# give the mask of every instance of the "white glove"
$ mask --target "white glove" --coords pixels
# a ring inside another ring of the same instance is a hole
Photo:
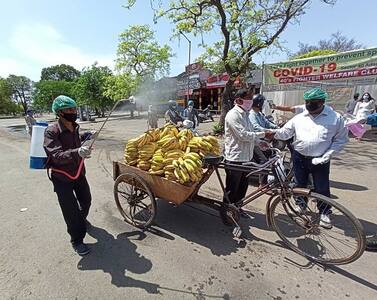
[[[90,135],[90,140],[96,139],[98,135],[98,131],[96,130],[92,130],[90,131],[91,137]]]
[[[328,151],[320,157],[313,158],[312,160],[312,164],[315,165],[321,164],[325,164],[329,162],[334,151],[332,150],[330,150]]]
[[[91,149],[87,146],[81,146],[78,151],[79,156],[85,159],[91,157]]]

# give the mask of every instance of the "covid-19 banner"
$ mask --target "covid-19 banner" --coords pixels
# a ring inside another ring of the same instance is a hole
[[[303,87],[314,86],[319,84],[324,85],[334,85],[343,86],[376,84],[377,72],[377,48],[370,48],[370,49],[351,51],[332,55],[315,57],[306,59],[302,59],[273,64],[268,64],[264,65],[263,87],[264,91],[273,91],[299,89]]]

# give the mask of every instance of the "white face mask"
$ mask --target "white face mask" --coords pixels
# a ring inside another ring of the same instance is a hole
[[[364,95],[363,98],[363,100],[364,102],[368,102],[369,100],[369,96],[368,95]]]

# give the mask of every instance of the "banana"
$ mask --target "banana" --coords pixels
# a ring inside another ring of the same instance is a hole
[[[182,166],[180,166],[180,173],[182,177],[180,178],[183,179],[184,182],[188,182],[190,179],[190,178],[186,169],[182,168]]]
[[[187,164],[190,165],[192,168],[194,172],[196,169],[201,167],[201,165],[199,165],[198,161],[193,161],[193,160],[189,158],[184,160],[185,163],[185,167]]]
[[[164,174],[164,170],[153,171],[149,170],[149,174],[154,175],[163,175]]]
[[[198,160],[202,158],[199,156],[200,155],[194,152],[189,152],[191,153],[188,153],[184,155],[184,159],[189,158],[195,161],[196,160]]]
[[[179,168],[179,164],[180,165],[178,161],[179,160],[174,160],[172,163],[175,168]]]
[[[172,165],[166,165],[164,168],[165,171],[174,171],[175,167],[175,166],[171,164]]]
[[[193,165],[187,162],[189,161],[185,160],[184,161],[183,163],[189,174],[190,174],[190,173],[195,171],[195,169]]]

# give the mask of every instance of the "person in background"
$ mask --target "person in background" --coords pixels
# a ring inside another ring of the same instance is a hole
[[[148,110],[148,127],[153,128],[157,128],[158,126],[158,117],[156,111],[154,110],[152,105],[149,105]]]
[[[249,117],[255,131],[264,131],[270,129],[277,129],[280,127],[268,120],[264,114],[262,113],[262,109],[264,105],[265,101],[265,97],[264,96],[260,94],[256,94],[253,98],[253,102],[252,109],[250,112]]]
[[[265,97],[260,94],[256,94],[253,98],[252,108],[249,115],[250,120],[253,127],[254,131],[261,132],[272,129],[277,129],[280,127],[275,124],[269,121],[266,117],[262,112],[264,105],[265,101]],[[257,163],[262,164],[266,162],[268,154],[263,152],[258,145],[255,145],[254,150],[254,159]],[[267,183],[267,175],[261,175],[259,178],[259,182],[260,186]]]
[[[170,122],[176,125],[181,125],[184,120],[179,113],[177,109],[177,105],[176,101],[172,100],[169,100],[168,105],[169,105],[169,109],[167,110],[165,114],[165,118],[166,122]]]
[[[348,141],[348,132],[343,117],[325,104],[325,102],[328,97],[327,93],[318,87],[305,92],[304,97],[306,110],[291,119],[282,128],[275,130],[275,138],[283,140],[287,140],[295,136],[293,156],[293,170],[297,187],[307,187],[308,183],[309,174],[312,174],[314,186],[314,191],[325,196],[330,197],[330,182],[329,178],[330,170],[330,159],[336,153],[340,152]],[[319,204],[318,202],[317,206],[320,214],[320,226],[328,229],[332,228],[331,217],[331,207]],[[306,209],[306,204],[303,199],[297,199],[296,208],[298,213],[303,213]]]
[[[374,113],[375,109],[376,109],[376,105],[375,101],[370,94],[371,93],[365,92],[357,103],[354,109],[353,114],[354,115],[356,120],[355,121],[359,123],[365,123],[367,119],[370,114]]]
[[[27,132],[31,138],[32,132],[32,128],[36,123],[36,121],[33,115],[33,111],[31,109],[27,109],[25,117],[26,127]]]
[[[349,114],[353,114],[356,104],[358,103],[359,93],[355,93],[353,97],[353,99],[348,100],[345,106],[345,113]]]
[[[87,146],[81,144],[81,138],[79,134],[79,126],[76,122],[77,116],[77,106],[74,100],[66,96],[61,95],[54,99],[52,106],[52,111],[58,116],[58,120],[48,126],[45,132],[44,144],[44,148],[47,155],[47,167],[52,169],[51,176],[51,180],[61,208],[68,232],[71,238],[71,243],[74,250],[80,255],[85,255],[89,253],[90,249],[83,241],[90,223],[87,220],[87,218],[91,204],[91,197],[90,188],[85,175],[85,167],[83,167],[78,178],[74,180],[70,178],[74,177],[79,170],[80,164],[82,160],[90,157],[91,153],[91,149]],[[61,171],[65,172],[68,176],[61,173]]]
[[[256,144],[260,143],[260,139],[265,137],[270,138],[274,134],[270,131],[255,132],[249,118],[249,111],[251,110],[253,102],[252,97],[252,92],[246,89],[239,89],[235,96],[235,105],[227,114],[225,118],[225,149],[224,154],[226,162],[234,164],[241,164],[246,162],[250,162],[253,158],[253,151]],[[248,186],[247,174],[241,171],[225,169],[226,173],[226,183],[225,190],[231,203],[236,203],[242,199],[246,194]],[[224,195],[224,201],[228,200]]]
[[[184,110],[183,115],[184,119],[193,122],[193,128],[195,129],[199,124],[199,118],[197,109],[194,108],[194,102],[193,100],[189,100],[188,103],[188,107]]]
[[[211,119],[211,121],[214,121],[213,114],[211,111],[212,107],[210,104],[203,110],[202,109],[202,114],[206,116],[206,117]]]

